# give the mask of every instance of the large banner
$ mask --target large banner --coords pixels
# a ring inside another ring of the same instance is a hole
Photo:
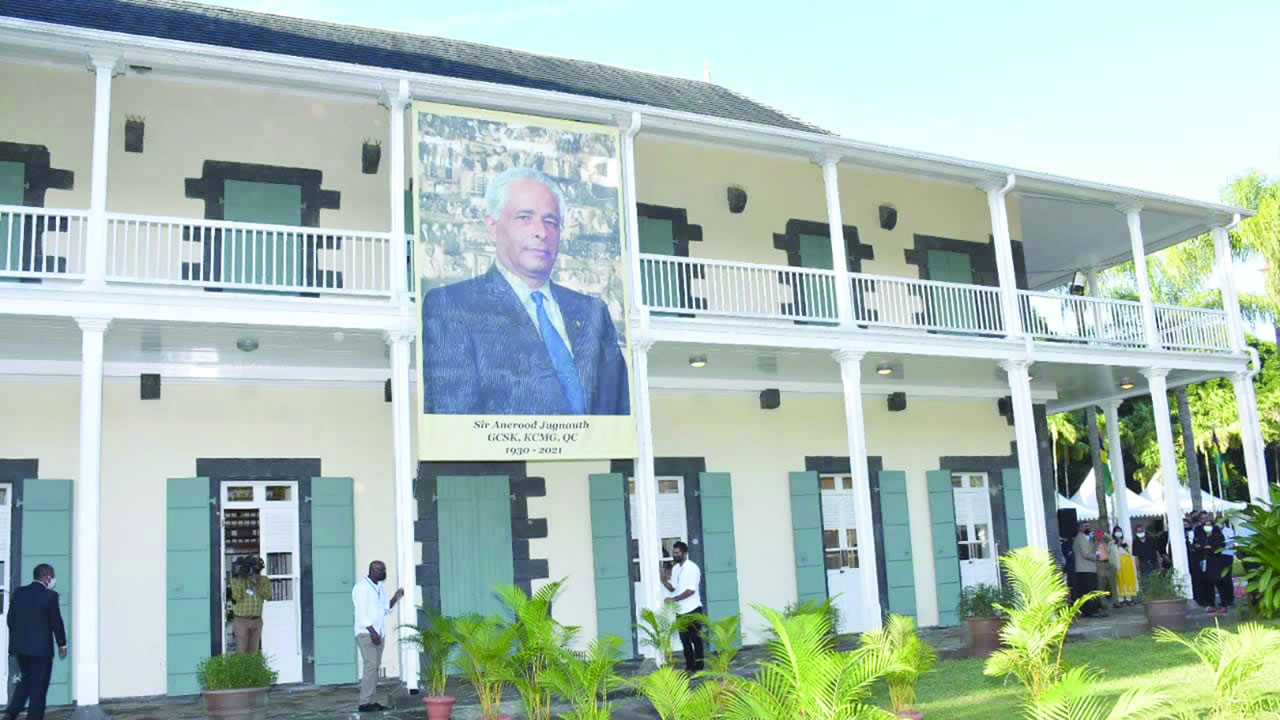
[[[418,458],[439,461],[589,459],[634,457],[635,441],[627,341],[627,289],[622,228],[619,132],[613,127],[428,103],[413,103],[415,270],[420,314],[418,354],[421,377]]]

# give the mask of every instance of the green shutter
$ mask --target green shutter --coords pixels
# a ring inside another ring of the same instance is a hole
[[[74,573],[72,552],[73,483],[69,480],[31,479],[24,483],[22,503],[22,553],[20,567],[20,577],[24,583],[29,582],[37,565],[44,563],[52,565],[58,578],[57,591],[69,647],[74,647],[72,604]],[[55,659],[47,699],[49,705],[68,705],[72,702],[71,681],[71,650],[67,659]],[[11,665],[11,672],[17,666]]]
[[[1019,469],[1002,469],[1003,496],[1007,530],[1008,547],[1003,550],[1013,550],[1027,546],[1027,532],[1023,501],[1023,492]]]
[[[794,472],[789,475],[798,603],[811,599],[820,602],[827,598],[826,574],[823,556],[821,501],[817,472]]]
[[[359,574],[355,557],[354,536],[353,480],[349,478],[317,478],[311,478],[312,574],[312,592],[315,681],[317,685],[353,683],[358,679],[358,652],[354,643],[352,589]]]
[[[928,471],[927,477],[934,555],[936,587],[940,626],[958,625],[959,620],[957,607],[961,585],[955,525],[954,502],[950,470]]]
[[[799,234],[798,239],[798,246],[800,258],[800,265],[805,268],[827,270],[833,270],[834,268],[831,239],[829,235],[819,235]]]
[[[648,306],[680,309],[680,287],[682,282],[686,282],[685,273],[680,271],[677,266],[669,263],[650,264],[646,262],[641,264],[644,270],[642,277],[643,302]],[[638,218],[640,252],[654,255],[675,256],[675,243],[673,223],[670,219],[651,218],[642,216]]]
[[[447,616],[457,616],[472,612],[488,615],[505,615],[505,608],[494,591],[495,586],[514,584],[514,563],[512,546],[510,484],[507,475],[488,476],[440,476],[437,483],[441,601],[441,612]]]
[[[7,213],[0,212],[0,271],[7,270],[13,271],[21,269],[21,258],[22,240],[18,225],[13,222]],[[0,161],[0,205],[11,205],[20,206],[24,205],[25,185],[25,163],[9,161]]]
[[[628,500],[624,475],[617,473],[589,475],[589,492],[593,567],[597,628],[597,636],[615,635],[632,647],[631,656],[635,655],[632,629],[633,621],[632,603],[634,591],[630,571],[630,543],[627,533]]]
[[[298,286],[302,284],[303,252],[297,235],[277,233],[236,231],[224,238],[222,253],[223,280],[240,283]],[[302,199],[300,186],[289,184],[226,180],[224,187],[224,219],[232,221],[293,226],[301,226]]]
[[[210,654],[212,633],[210,612],[212,591],[210,574],[212,517],[213,511],[208,478],[171,478],[167,480],[166,503],[166,639],[167,695],[193,695],[201,691],[196,675],[196,665]]]
[[[728,473],[703,473],[699,474],[700,482],[701,514],[703,535],[703,567],[706,595],[703,599],[705,612],[712,620],[741,615],[737,569],[731,478]]]
[[[931,280],[969,285],[974,284],[969,254],[938,250],[928,250],[927,255],[929,274]],[[955,297],[949,294],[944,294],[935,300],[932,319],[935,324],[949,328],[960,328],[971,327],[976,321],[975,314],[976,308],[969,297]]]
[[[880,471],[879,476],[879,496],[889,605],[887,611],[898,615],[917,616],[909,511],[905,471]]]

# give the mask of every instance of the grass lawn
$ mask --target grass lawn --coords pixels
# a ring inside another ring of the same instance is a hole
[[[1113,699],[1135,685],[1154,685],[1164,688],[1180,707],[1191,711],[1208,708],[1212,690],[1198,660],[1190,650],[1175,644],[1158,644],[1150,635],[1092,642],[1067,643],[1063,659],[1071,667],[1087,664],[1101,671],[1100,691]],[[917,691],[918,709],[927,718],[935,720],[988,720],[992,718],[1016,718],[1019,710],[1022,687],[1013,679],[988,678],[982,674],[983,661],[978,659],[939,661],[934,672],[921,678]],[[1259,677],[1260,682],[1280,684],[1280,657],[1274,657]],[[874,694],[874,700],[883,707],[889,707],[887,693],[881,685]]]

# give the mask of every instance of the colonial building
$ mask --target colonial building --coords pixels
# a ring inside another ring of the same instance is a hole
[[[1058,537],[1045,414],[1099,404],[1112,422],[1121,399],[1152,393],[1167,488],[1178,482],[1165,390],[1216,376],[1232,376],[1239,397],[1252,495],[1266,491],[1252,375],[1229,265],[1228,230],[1244,210],[842,138],[713,84],[449,40],[160,0],[29,0],[0,5],[0,566],[4,591],[28,581],[35,562],[53,562],[71,638],[71,660],[55,664],[53,699],[92,707],[107,698],[193,693],[196,662],[230,648],[223,600],[231,558],[260,553],[273,583],[264,641],[284,683],[350,683],[358,673],[349,592],[369,561],[382,558],[409,598],[395,619],[412,623],[416,605],[452,612],[493,606],[492,585],[567,579],[555,615],[593,634],[631,635],[636,609],[657,601],[656,552],[683,538],[704,570],[707,611],[742,615],[746,642],[763,636],[751,607],[838,596],[844,632],[876,626],[885,612],[913,614],[922,625],[955,625],[960,587],[998,579],[996,556],[1019,545],[1048,546]],[[423,231],[414,213],[409,110],[417,99],[620,127],[624,224],[636,456],[548,462],[417,462],[414,236]],[[1143,256],[1209,231],[1217,243],[1225,308],[1210,310],[1153,304]],[[1140,302],[1096,297],[1095,272],[1136,258]],[[384,672],[417,687],[417,659],[406,646],[386,655]]]

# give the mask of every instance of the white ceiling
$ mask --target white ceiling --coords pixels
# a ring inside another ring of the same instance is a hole
[[[1041,196],[1020,196],[1023,238],[1025,255],[1029,286],[1033,289],[1056,287],[1069,280],[1074,272],[1089,267],[1105,267],[1131,260],[1132,252],[1126,217],[1112,205]],[[1193,216],[1155,210],[1144,210],[1141,214],[1144,247],[1148,254],[1208,231],[1210,221],[1205,215]]]

